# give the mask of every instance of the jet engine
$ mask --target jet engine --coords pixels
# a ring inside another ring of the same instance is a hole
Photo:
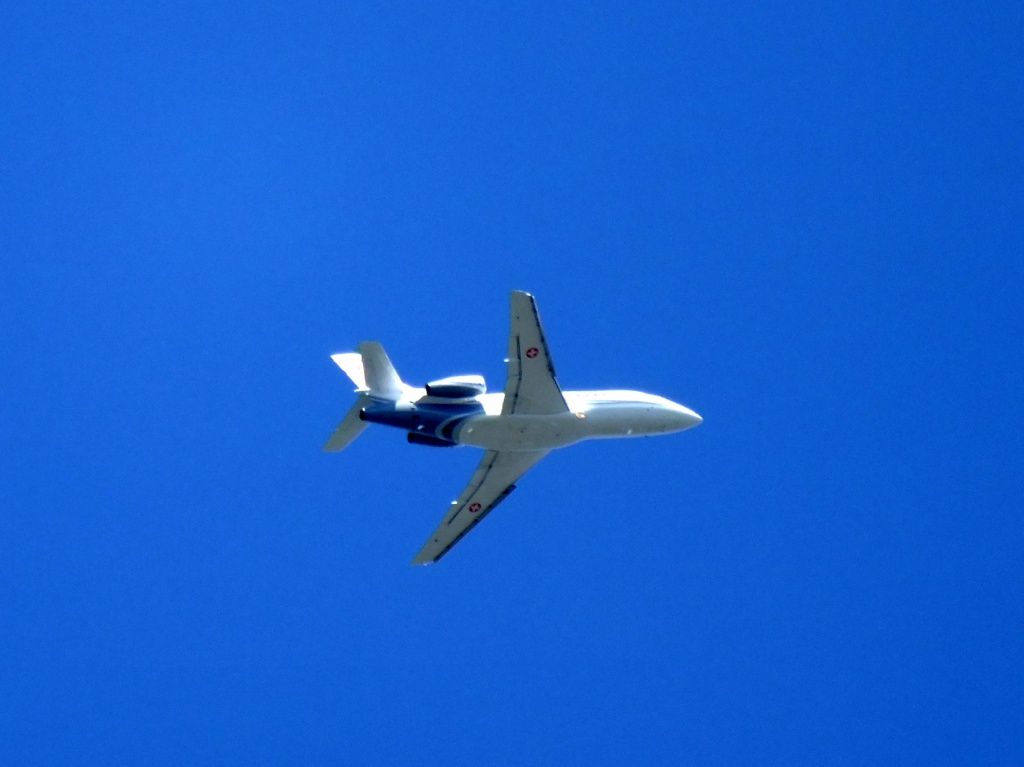
[[[407,440],[410,444],[414,444],[437,447],[458,447],[457,443],[417,432],[409,432],[407,435]]]
[[[428,396],[449,399],[467,399],[486,393],[486,384],[484,378],[479,375],[467,375],[450,377],[427,383],[425,388]]]

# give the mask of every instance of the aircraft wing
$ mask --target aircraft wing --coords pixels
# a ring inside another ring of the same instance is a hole
[[[452,505],[439,526],[413,560],[411,564],[424,565],[438,561],[445,554],[506,497],[515,489],[515,482],[546,455],[549,451],[487,451],[464,491]]]
[[[567,412],[568,408],[555,378],[555,372],[533,295],[518,290],[511,293],[511,327],[508,358],[508,375],[501,415],[520,414],[546,415]]]

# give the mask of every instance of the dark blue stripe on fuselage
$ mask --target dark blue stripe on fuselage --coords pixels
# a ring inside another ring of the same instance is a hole
[[[377,403],[364,411],[364,421],[400,428],[409,432],[424,434],[432,434],[449,441],[454,441],[453,434],[456,428],[467,418],[484,412],[482,405],[476,401],[447,404],[432,403],[425,405],[410,403],[393,404]]]

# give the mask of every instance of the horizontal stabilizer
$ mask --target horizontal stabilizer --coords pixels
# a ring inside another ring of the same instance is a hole
[[[342,450],[354,441],[368,424],[360,418],[361,409],[371,406],[372,401],[367,395],[363,394],[357,400],[340,424],[323,447],[323,452],[337,452]]]
[[[377,398],[392,400],[400,400],[404,392],[405,387],[380,342],[360,342],[359,349],[365,375],[365,381],[370,394]]]

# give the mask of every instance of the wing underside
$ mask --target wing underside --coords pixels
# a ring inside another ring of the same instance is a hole
[[[511,328],[509,342],[508,374],[501,415],[549,415],[567,412],[568,408],[555,378],[555,373],[534,298],[525,292],[515,291],[511,293]],[[514,483],[550,451],[498,451],[488,450],[464,491],[453,504],[438,527],[414,559],[412,564],[428,564],[437,561],[516,488]]]
[[[502,411],[502,415],[519,414],[547,415],[566,412],[568,408],[555,378],[555,371],[533,296],[520,291],[514,291],[511,295],[511,328],[509,340],[508,374]]]
[[[411,563],[421,565],[436,562],[467,534],[491,511],[515,489],[515,482],[546,455],[548,451],[519,452],[515,451],[487,451],[466,488],[452,506],[438,527]]]

